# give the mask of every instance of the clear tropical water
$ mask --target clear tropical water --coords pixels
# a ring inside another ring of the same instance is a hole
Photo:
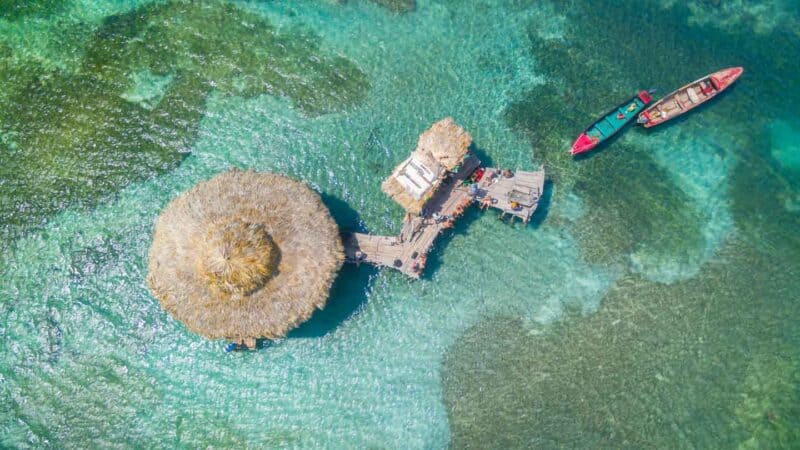
[[[530,447],[791,448],[800,445],[800,238],[800,112],[800,13],[795,2],[705,1],[483,1],[269,2],[91,1],[0,2],[0,252],[0,445],[7,447],[280,447],[485,448]],[[389,234],[399,230],[403,211],[380,192],[380,182],[414,146],[419,132],[448,114],[469,130],[486,162],[528,170],[544,163],[551,181],[545,206],[528,228],[499,222],[495,213],[472,212],[437,245],[425,279],[411,282],[395,272],[345,266],[334,287],[329,306],[284,340],[252,353],[224,354],[222,345],[194,335],[160,309],[143,284],[153,221],[167,201],[194,184],[232,166],[284,173],[305,180],[321,193],[342,227]],[[663,92],[718,68],[743,64],[747,73],[734,89],[690,116],[651,132],[633,128],[589,158],[573,161],[564,151],[582,126],[637,89],[654,87]]]

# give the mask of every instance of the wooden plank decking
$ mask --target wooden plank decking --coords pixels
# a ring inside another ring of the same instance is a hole
[[[452,227],[454,222],[470,204],[476,201],[487,207],[493,207],[527,222],[535,211],[544,186],[544,171],[530,172],[517,171],[510,177],[505,177],[499,169],[486,168],[482,180],[471,189],[463,183],[481,164],[476,156],[469,156],[462,164],[460,170],[449,179],[444,181],[432,198],[426,203],[421,215],[407,214],[399,236],[381,236],[359,233],[348,233],[343,236],[346,258],[348,262],[359,263],[363,262],[397,269],[412,278],[419,278],[424,268],[427,256],[435,240],[444,229]]]
[[[538,171],[516,171],[509,177],[504,176],[500,169],[487,168],[481,180],[477,183],[478,189],[477,198],[480,202],[482,207],[491,207],[501,210],[505,214],[522,219],[523,222],[528,222],[538,206],[539,200],[543,193],[545,177],[543,167]]]

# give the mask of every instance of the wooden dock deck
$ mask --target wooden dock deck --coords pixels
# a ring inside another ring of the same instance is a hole
[[[508,176],[504,175],[500,169],[490,168],[485,169],[484,175],[476,185],[478,190],[476,198],[483,208],[490,207],[501,210],[504,215],[521,218],[523,222],[527,223],[535,211],[544,188],[545,174],[542,166],[539,171],[515,171]]]
[[[468,185],[463,184],[480,166],[480,160],[474,156],[470,156],[463,161],[460,170],[444,181],[432,198],[426,203],[421,215],[407,214],[399,236],[381,236],[359,233],[348,233],[343,235],[346,259],[350,263],[367,263],[396,269],[413,278],[419,278],[424,269],[428,253],[436,239],[442,231],[453,226],[455,221],[472,203],[477,202],[483,207],[497,208],[505,215],[521,218],[523,222],[528,222],[536,209],[544,187],[544,169],[533,172],[518,171],[512,174],[493,168],[486,168],[479,182]]]

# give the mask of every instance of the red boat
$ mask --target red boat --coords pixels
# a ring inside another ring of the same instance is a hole
[[[619,131],[626,125],[635,118],[638,113],[651,101],[651,97],[650,92],[643,90],[604,115],[599,119],[593,123],[580,135],[573,144],[570,150],[571,155],[575,155],[586,152],[593,149]]]
[[[695,108],[701,104],[713,98],[733,84],[741,75],[744,70],[741,66],[721,70],[701,78],[682,87],[661,99],[645,110],[639,115],[638,122],[647,128],[658,125],[681,115]]]

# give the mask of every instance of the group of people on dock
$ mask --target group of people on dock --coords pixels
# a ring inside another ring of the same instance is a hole
[[[470,198],[466,198],[463,200],[457,205],[456,206],[454,210],[453,217],[454,218],[460,217],[464,212],[467,207],[472,203],[472,199]]]
[[[442,228],[447,229],[454,227],[454,221],[455,217],[448,215],[441,215],[437,213],[433,213],[432,218],[436,224],[442,223]]]
[[[480,167],[471,175],[470,180],[474,183],[469,186],[469,193],[473,198],[477,199],[480,194],[478,184],[486,175],[488,184],[490,185],[499,181],[500,177],[510,178],[514,176],[514,173],[509,169],[499,169],[495,171],[491,171],[487,174],[484,168]],[[496,201],[498,200],[487,194],[480,198],[479,207],[483,210],[487,209],[498,202]],[[512,208],[514,203],[517,203],[512,201]]]

